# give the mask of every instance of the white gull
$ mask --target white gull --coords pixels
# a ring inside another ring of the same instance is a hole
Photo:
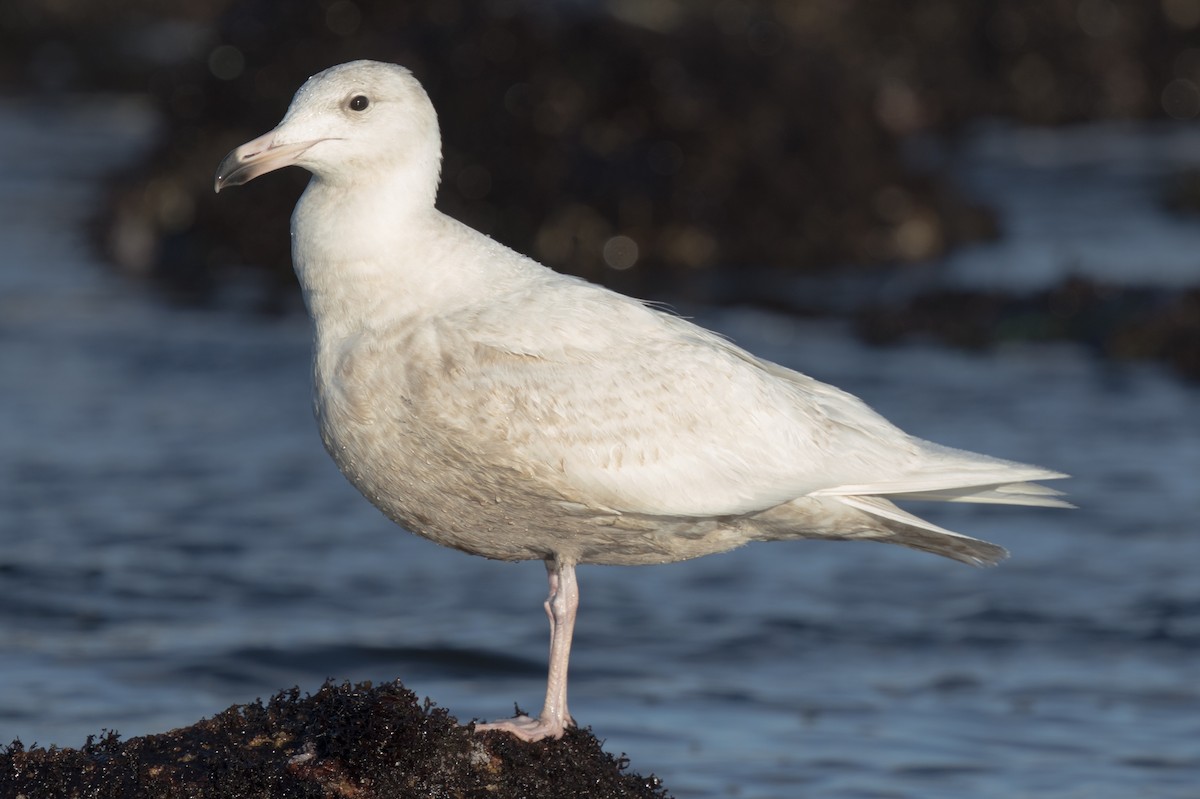
[[[493,559],[543,559],[549,574],[550,666],[542,714],[479,725],[531,740],[560,736],[573,721],[567,707],[567,666],[578,600],[575,565],[665,563],[726,551],[749,542],[803,539],[872,540],[899,544],[978,565],[995,563],[1007,554],[1001,547],[938,527],[898,508],[891,498],[1069,507],[1055,491],[1028,481],[1065,477],[1059,472],[939,446],[906,434],[850,394],[750,354],[707,330],[585,281],[563,276],[441,213],[434,206],[440,174],[441,144],[436,112],[411,72],[392,64],[359,60],[325,70],[303,84],[277,128],[229,153],[217,169],[216,190],[291,164],[313,173],[292,217],[293,261],[315,329],[314,372],[316,414],[325,446],[347,478],[390,519],[434,542]]]

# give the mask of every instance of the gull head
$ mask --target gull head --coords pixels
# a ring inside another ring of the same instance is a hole
[[[364,184],[380,178],[406,180],[409,189],[436,194],[441,158],[440,136],[435,110],[423,88],[409,70],[393,64],[364,60],[338,65],[310,77],[297,92],[278,127],[230,152],[220,163],[215,178],[215,190],[246,183],[261,175],[292,164],[310,170],[316,180],[337,184]]]

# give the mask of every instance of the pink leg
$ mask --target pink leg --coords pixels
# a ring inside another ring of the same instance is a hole
[[[548,737],[561,738],[567,726],[574,724],[567,707],[567,678],[570,649],[579,597],[574,564],[546,561],[550,591],[545,607],[550,623],[551,639],[547,688],[544,706],[539,717],[519,716],[508,720],[476,725],[478,731],[497,730],[508,732],[524,740],[535,741]]]

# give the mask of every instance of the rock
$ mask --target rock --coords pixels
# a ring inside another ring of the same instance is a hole
[[[1122,360],[1155,360],[1166,364],[1183,377],[1200,381],[1200,290],[1112,286],[1082,278],[1072,278],[1055,287],[1021,296],[967,289],[927,291],[896,307],[870,306],[862,308],[855,314],[856,330],[864,340],[882,346],[923,335],[957,347],[980,349],[1011,341],[1071,341],[1081,343],[1103,358]]]
[[[326,683],[316,694],[301,697],[299,689],[284,690],[268,702],[234,706],[213,717],[170,732],[122,740],[115,732],[89,739],[82,748],[27,748],[18,741],[0,751],[0,797],[38,799],[87,796],[91,799],[161,799],[172,796],[193,799],[426,799],[430,797],[481,798],[576,797],[591,799],[666,799],[668,795],[655,777],[642,777],[626,770],[627,760],[606,754],[589,730],[572,729],[561,740],[527,744],[502,733],[474,733],[472,725],[461,726],[444,710],[425,703],[397,682],[379,686]]]
[[[824,11],[810,18],[767,3],[749,4],[732,19],[705,3],[652,26],[605,12],[552,13],[519,5],[357,2],[354,19],[332,19],[324,8],[239,0],[218,21],[218,41],[206,62],[190,60],[156,74],[152,86],[167,120],[163,146],[118,188],[106,228],[150,230],[159,246],[137,263],[113,254],[129,271],[154,273],[204,299],[203,274],[218,286],[241,265],[265,266],[287,278],[287,218],[304,177],[290,187],[253,190],[221,204],[195,190],[228,148],[275,122],[295,87],[310,75],[336,62],[369,56],[411,67],[435,101],[445,142],[444,180],[438,203],[444,211],[549,265],[632,293],[653,294],[662,286],[703,288],[714,271],[734,276],[749,266],[794,271],[840,264],[920,260],[937,256],[956,244],[994,234],[990,216],[936,175],[919,175],[905,164],[898,137],[918,126],[897,121],[896,102],[880,107],[875,61],[868,19]],[[187,197],[188,212],[163,215],[163,197]]]

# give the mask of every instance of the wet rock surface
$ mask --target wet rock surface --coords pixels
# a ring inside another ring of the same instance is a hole
[[[203,292],[203,282],[233,264],[265,265],[287,275],[287,218],[304,176],[296,175],[291,189],[252,190],[219,202],[205,192],[215,163],[227,149],[275,125],[294,90],[306,77],[333,63],[365,56],[410,65],[429,91],[440,114],[446,151],[440,205],[447,212],[554,267],[635,291],[689,283],[694,273],[752,264],[794,269],[845,261],[907,260],[935,256],[955,243],[991,234],[990,217],[936,177],[915,174],[903,165],[895,133],[875,110],[873,81],[847,61],[822,21],[784,20],[775,8],[749,8],[735,20],[692,11],[652,26],[604,13],[555,14],[436,4],[359,3],[355,32],[346,35],[327,9],[249,1],[233,4],[218,20],[219,43],[206,62],[181,65],[155,77],[155,88],[167,119],[166,143],[118,194],[117,211],[106,225],[119,243],[128,229],[147,229],[157,245],[149,254],[112,249],[118,262]],[[236,76],[219,77],[222,57],[236,62]]]
[[[966,289],[931,291],[895,307],[871,306],[856,312],[855,327],[864,340],[883,346],[921,335],[961,348],[978,349],[1005,342],[1064,341],[1079,342],[1101,357],[1122,360],[1145,359],[1162,361],[1179,375],[1195,380],[1200,379],[1200,288],[1183,291],[1112,286],[1075,277],[1053,288],[1018,296]]]
[[[0,753],[0,796],[33,799],[78,796],[108,799],[273,797],[280,799],[476,797],[587,797],[591,799],[664,799],[668,796],[657,779],[626,771],[628,762],[605,753],[591,731],[572,729],[561,740],[529,744],[500,733],[475,734],[472,727],[462,727],[444,710],[421,702],[398,682],[379,686],[327,683],[312,696],[301,696],[298,689],[281,692],[268,702],[234,706],[209,719],[170,732],[123,740],[114,732],[90,739],[81,749],[27,747],[16,741]]]

